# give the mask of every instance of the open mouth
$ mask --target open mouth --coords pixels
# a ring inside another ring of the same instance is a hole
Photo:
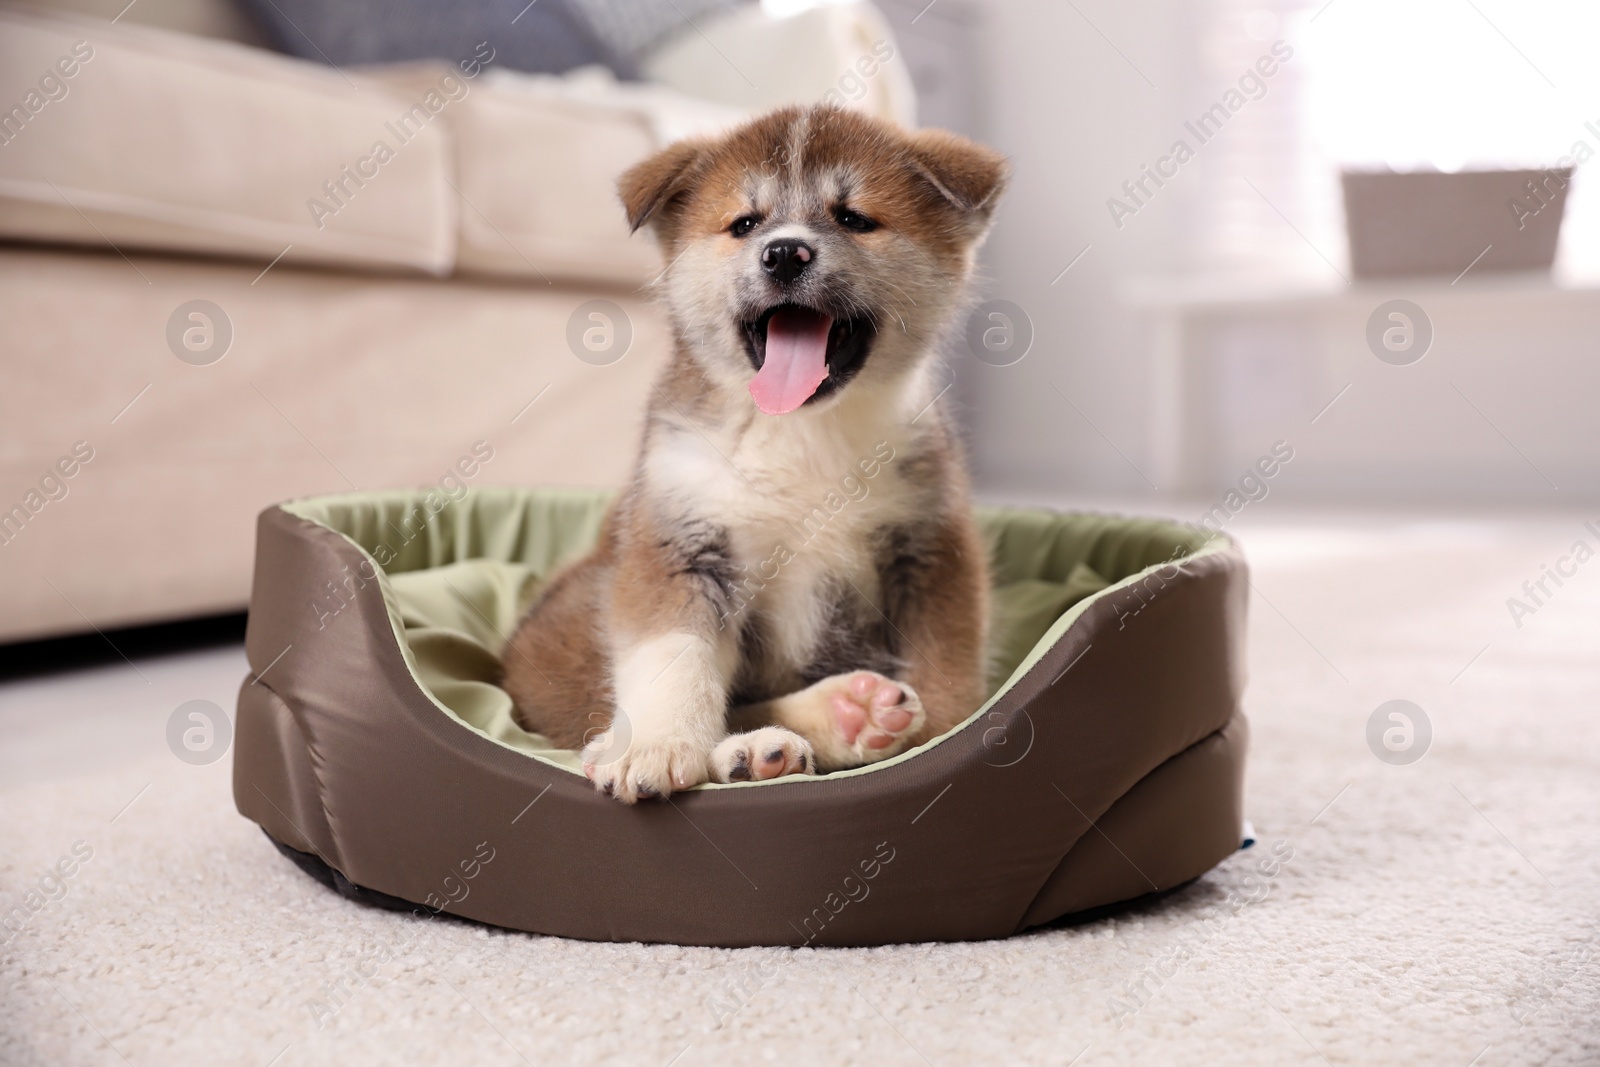
[[[757,372],[749,390],[759,409],[768,415],[786,414],[835,392],[860,370],[866,359],[877,330],[869,318],[836,318],[819,310],[795,304],[780,304],[741,324],[749,358]]]

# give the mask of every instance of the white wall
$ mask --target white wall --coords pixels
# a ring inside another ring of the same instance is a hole
[[[1152,414],[1148,322],[1122,299],[1132,279],[1196,272],[1198,235],[1223,212],[1254,212],[1241,231],[1266,259],[1292,260],[1336,283],[1345,258],[1339,235],[1314,230],[1328,247],[1315,251],[1269,204],[1218,194],[1224,150],[1208,146],[1119,231],[1110,220],[1105,201],[1169,146],[1186,118],[1199,113],[1228,86],[1216,74],[1217,33],[1202,36],[1207,12],[1227,8],[1230,0],[1185,5],[1174,1],[978,0],[986,28],[974,51],[986,92],[982,136],[1011,157],[1017,171],[990,242],[983,295],[1008,299],[1025,308],[1036,330],[1032,352],[1015,366],[996,368],[959,354],[954,365],[979,485],[988,495],[1161,496],[1145,479],[1157,470],[1147,445]],[[1190,395],[1206,435],[1194,456],[1202,482],[1219,486],[1280,436],[1295,440],[1299,458],[1275,488],[1286,497],[1332,501],[1512,501],[1558,505],[1600,500],[1600,291],[1552,300],[1487,300],[1433,282],[1354,289],[1334,311],[1302,314],[1290,325],[1261,313],[1234,313],[1231,330],[1195,330],[1201,353]],[[1412,368],[1384,367],[1363,348],[1366,302],[1421,293],[1437,309],[1438,338],[1425,361]],[[1344,383],[1358,383],[1316,426],[1309,419]],[[1265,161],[1276,144],[1252,143],[1243,148]],[[1067,275],[1051,281],[1088,244],[1093,247]],[[1281,33],[1293,43],[1305,26],[1290,25]],[[1572,196],[1585,195],[1581,173]]]
[[[988,276],[983,295],[1011,300],[1028,312],[1036,335],[1028,356],[1011,367],[993,367],[970,358],[958,358],[955,371],[973,435],[973,461],[981,486],[1104,493],[1149,490],[1118,448],[1142,469],[1148,392],[1140,321],[1117,305],[1121,278],[1172,263],[1179,197],[1158,197],[1119,231],[1113,226],[1104,201],[1169,145],[1188,62],[1185,4],[1169,0],[1124,4],[1078,0],[1078,10],[1057,0],[995,0],[982,6],[987,19],[979,61],[988,74],[985,135],[1013,161],[1014,175],[986,253]],[[1086,246],[1093,246],[1066,275],[1056,277]],[[1062,397],[1063,393],[1091,419],[1097,430]]]

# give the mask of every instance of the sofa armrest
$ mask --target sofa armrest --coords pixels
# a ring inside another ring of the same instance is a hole
[[[785,18],[772,17],[758,4],[742,5],[679,34],[645,58],[641,69],[647,78],[685,94],[756,112],[785,104],[827,101],[856,108],[910,128],[915,126],[915,96],[910,73],[883,14],[868,2],[824,3]]]

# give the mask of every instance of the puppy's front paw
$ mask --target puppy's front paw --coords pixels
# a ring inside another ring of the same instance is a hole
[[[636,739],[618,750],[612,731],[607,731],[593,739],[581,754],[583,769],[598,791],[628,804],[644,799],[662,798],[707,780],[708,755],[703,745],[688,741],[666,741],[644,742]]]
[[[716,746],[711,757],[711,772],[715,780],[722,782],[765,780],[792,774],[816,774],[816,761],[812,745],[796,733],[779,727],[766,727],[727,737]]]
[[[818,755],[829,769],[858,766],[880,761],[902,752],[921,729],[926,718],[920,698],[911,687],[871,671],[856,671],[827,678],[812,687],[816,697],[826,702],[830,712],[831,728],[819,737],[813,735]]]

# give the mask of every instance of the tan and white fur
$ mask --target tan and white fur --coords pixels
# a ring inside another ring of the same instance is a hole
[[[972,519],[960,447],[944,415],[936,350],[964,311],[965,290],[1006,171],[1001,156],[938,130],[912,133],[844,109],[816,107],[780,109],[718,138],[676,143],[623,175],[619,189],[631,226],[651,228],[668,263],[658,283],[675,333],[676,349],[653,394],[633,478],[611,507],[593,553],[557,573],[514,633],[501,660],[520,724],[575,749],[595,787],[629,804],[701,783],[816,773],[879,761],[949,730],[976,709],[983,693],[988,583],[985,550]]]

